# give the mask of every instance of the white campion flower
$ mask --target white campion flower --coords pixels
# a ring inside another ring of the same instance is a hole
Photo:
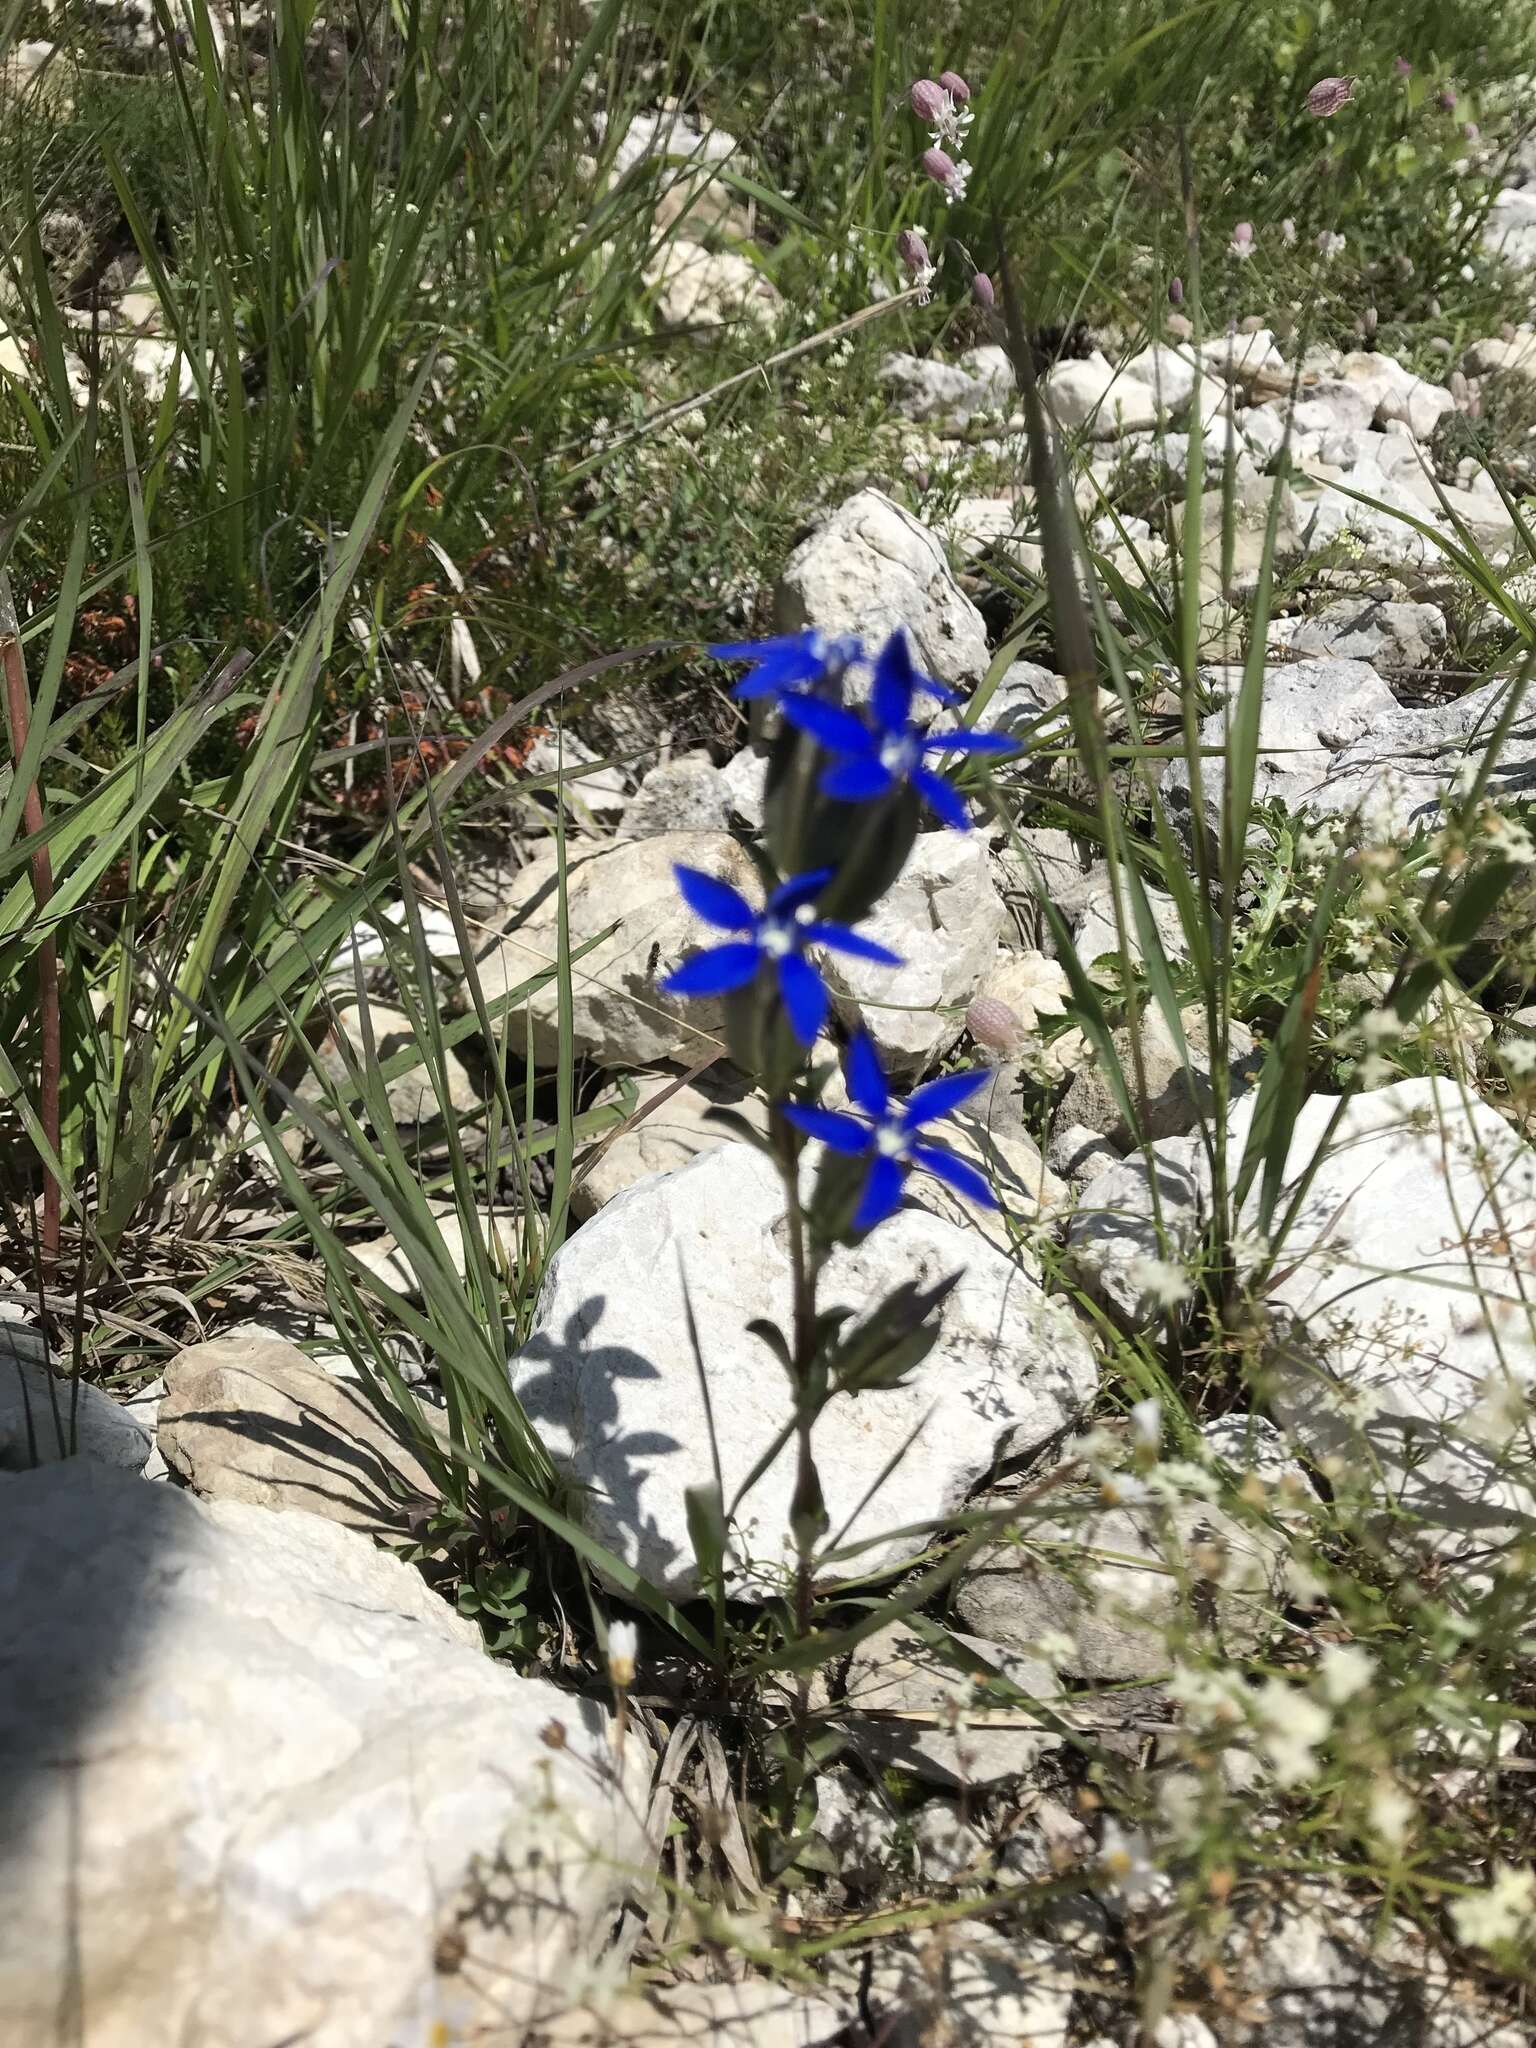
[[[1536,1924],[1536,1872],[1500,1863],[1489,1888],[1453,1902],[1449,1913],[1458,1939],[1465,1945],[1487,1949],[1519,1938]]]
[[[1147,1837],[1143,1830],[1126,1830],[1110,1815],[1103,1823],[1098,1864],[1110,1888],[1130,1910],[1135,1910],[1158,1903],[1169,1895],[1172,1883],[1153,1861]]]
[[[1368,1653],[1355,1644],[1330,1644],[1324,1650],[1318,1664],[1318,1678],[1324,1696],[1332,1707],[1342,1706],[1371,1684],[1375,1674],[1375,1661]]]
[[[1129,1411],[1132,1436],[1137,1447],[1148,1449],[1155,1453],[1160,1446],[1162,1426],[1160,1401],[1155,1397],[1149,1397],[1134,1404]]]
[[[610,1623],[608,1631],[607,1665],[610,1682],[619,1690],[627,1690],[635,1680],[638,1652],[638,1636],[636,1626],[629,1622],[620,1620]]]

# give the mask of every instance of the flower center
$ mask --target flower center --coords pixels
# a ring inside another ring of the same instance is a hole
[[[900,1160],[906,1157],[909,1144],[908,1136],[899,1121],[888,1120],[879,1127],[875,1136],[875,1149],[882,1157]]]
[[[906,779],[918,764],[920,757],[920,744],[912,734],[902,732],[890,735],[882,743],[879,753],[880,764],[896,779]]]
[[[798,950],[799,936],[793,924],[786,924],[777,920],[768,920],[762,926],[758,935],[759,949],[770,958],[781,959]]]

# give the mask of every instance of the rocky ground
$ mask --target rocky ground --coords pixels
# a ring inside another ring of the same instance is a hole
[[[807,1682],[760,1666],[790,1564],[784,1385],[752,1326],[789,1314],[784,1188],[759,1148],[767,1109],[726,1057],[721,1007],[660,994],[656,980],[712,937],[674,887],[679,862],[753,889],[767,759],[738,721],[729,742],[615,748],[611,706],[551,715],[495,828],[468,828],[333,952],[324,1038],[261,1134],[230,1104],[236,1187],[221,1228],[256,1245],[364,1128],[397,1138],[425,1210],[355,1205],[341,1227],[368,1313],[301,1240],[244,1269],[111,1389],[68,1372],[66,1289],[38,1308],[20,1244],[0,1275],[4,1799],[0,1997],[18,2041],[415,2048],[417,2043],[1151,2044],[1151,2048],[1513,2048],[1530,2038],[1531,1816],[1529,1277],[1536,1221],[1529,799],[1536,724],[1516,698],[1468,829],[1459,807],[1532,643],[1536,329],[1524,315],[1417,368],[1380,348],[1304,346],[1287,310],[1206,339],[1162,305],[1091,329],[1040,375],[1115,646],[1098,711],[1117,754],[1113,795],[1138,832],[1184,1044],[1146,993],[1069,735],[1018,390],[1002,341],[880,360],[885,416],[867,454],[778,564],[767,629],[909,638],[923,666],[1018,747],[973,794],[970,832],[925,831],[866,929],[906,965],[830,959],[829,1105],[859,1016],[900,1088],[974,1062],[990,1076],[950,1135],[994,1190],[994,1210],[917,1176],[892,1222],[831,1260],[823,1301],[859,1314],[903,1284],[956,1276],[932,1350],[897,1386],[833,1399],[816,1434],[838,1564],[822,1583],[824,1655]],[[488,1352],[558,1475],[571,1548],[559,1599],[474,1575],[504,1525],[449,1529],[442,1469],[465,1395],[434,1304],[452,1274],[509,1282]],[[1209,875],[1256,592],[1271,570],[1250,866],[1228,914],[1240,988],[1221,1078],[1180,899]],[[1219,1098],[1240,1158],[1323,871],[1344,854],[1349,882],[1308,1013],[1310,1081],[1276,1168],[1297,1201],[1277,1257],[1271,1190],[1222,1183],[1208,1135]],[[553,1207],[548,1156],[500,1170],[493,1074],[527,1045],[529,1071],[572,1073],[570,1229],[525,1304],[509,1300],[530,1213]],[[1494,850],[1520,873],[1491,928],[1467,931],[1411,1030],[1385,1004],[1425,862]],[[774,316],[759,271],[699,231],[652,278],[664,327]],[[1195,691],[1181,690],[1175,630],[1189,465],[1204,475]],[[1185,1315],[1222,1204],[1244,1328],[1209,1342]],[[115,306],[133,368],[159,400],[179,363],[144,277]],[[716,1663],[694,1502],[714,1482],[735,1502],[721,1601],[732,1653]],[[1536,266],[1536,192],[1517,158],[1485,234],[1506,258]],[[793,1727],[811,1728],[816,1783],[766,1851],[775,1757]],[[1074,991],[1078,971],[1097,989],[1139,1094],[1140,1144]]]

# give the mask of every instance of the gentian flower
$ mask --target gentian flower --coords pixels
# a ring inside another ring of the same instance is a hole
[[[893,1100],[872,1041],[862,1033],[850,1042],[847,1064],[847,1091],[864,1117],[786,1102],[783,1113],[801,1130],[833,1151],[870,1161],[852,1221],[854,1231],[871,1229],[896,1210],[908,1174],[915,1168],[931,1173],[969,1201],[994,1209],[999,1206],[984,1175],[946,1148],[921,1138],[921,1127],[955,1110],[992,1077],[990,1069],[974,1069],[942,1077],[918,1087],[904,1103]]]
[[[752,666],[730,693],[741,701],[808,688],[823,680],[830,672],[841,671],[864,658],[864,647],[857,636],[831,636],[816,628],[754,642],[724,643],[708,646],[707,653],[718,659],[750,662]]]
[[[955,731],[929,736],[911,722],[913,691],[928,684],[914,667],[905,634],[898,627],[876,658],[868,719],[812,696],[796,695],[781,700],[784,718],[809,734],[837,758],[821,779],[821,792],[841,801],[862,802],[881,798],[910,785],[937,816],[958,830],[970,827],[963,800],[944,777],[925,765],[926,756],[948,753],[995,754],[1014,751],[1017,743],[1005,734]]]
[[[770,893],[762,910],[757,912],[734,887],[703,871],[677,864],[673,870],[687,907],[707,923],[739,936],[701,951],[658,983],[663,993],[690,998],[718,997],[749,985],[764,964],[771,964],[793,1033],[804,1046],[812,1046],[826,1021],[832,999],[818,969],[804,956],[807,946],[819,946],[889,966],[901,966],[900,957],[844,924],[817,918],[813,902],[835,872],[827,867],[789,879]]]

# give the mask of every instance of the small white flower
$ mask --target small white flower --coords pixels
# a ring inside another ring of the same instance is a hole
[[[1526,1078],[1536,1072],[1536,1039],[1504,1039],[1499,1048],[1499,1056],[1509,1074],[1518,1078]]]
[[[1270,1678],[1254,1696],[1254,1713],[1260,1727],[1259,1745],[1267,1759],[1276,1782],[1283,1789],[1294,1789],[1314,1775],[1317,1768],[1317,1748],[1328,1736],[1333,1718],[1329,1709],[1281,1679]]]
[[[1319,235],[1317,244],[1320,254],[1325,262],[1330,262],[1345,249],[1347,238],[1344,234],[1327,230],[1323,230]]]
[[[1517,1938],[1531,1927],[1536,1911],[1536,1873],[1500,1863],[1488,1889],[1454,1902],[1449,1909],[1458,1939],[1465,1944],[1486,1949]]]
[[[1137,1445],[1156,1451],[1161,1443],[1161,1403],[1156,1397],[1150,1397],[1134,1404],[1129,1411],[1129,1416],[1133,1438]]]
[[[607,1663],[610,1682],[618,1689],[625,1690],[633,1684],[635,1678],[638,1652],[638,1634],[634,1624],[623,1620],[611,1622],[608,1630]]]
[[[1153,1862],[1146,1834],[1140,1830],[1126,1830],[1110,1815],[1104,1820],[1099,1855],[1099,1866],[1111,1890],[1132,1910],[1155,1904],[1167,1897],[1171,1889],[1170,1881]]]
[[[1416,1813],[1415,1802],[1391,1778],[1379,1777],[1373,1785],[1367,1806],[1368,1819],[1372,1832],[1395,1851],[1403,1846]]]
[[[1128,1271],[1132,1284],[1149,1297],[1160,1307],[1171,1309],[1192,1298],[1193,1288],[1184,1270],[1176,1264],[1148,1256],[1139,1256],[1131,1261]]]
[[[1354,1644],[1329,1644],[1323,1653],[1318,1664],[1319,1683],[1326,1699],[1334,1707],[1342,1706],[1371,1684],[1375,1670],[1375,1663],[1368,1653]]]

